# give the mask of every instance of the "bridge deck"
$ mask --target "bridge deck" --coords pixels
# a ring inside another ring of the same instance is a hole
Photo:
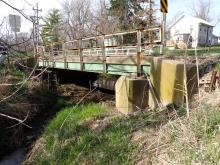
[[[76,70],[92,72],[103,73],[113,74],[120,75],[136,75],[138,71],[137,58],[136,56],[132,55],[128,55],[106,56],[104,61],[103,56],[95,56],[97,55],[89,56],[83,56],[83,59],[79,56],[72,55],[64,56],[60,55],[56,55],[54,56],[40,57],[38,60],[38,65],[41,67],[46,67],[62,69]],[[151,58],[148,56],[142,56],[140,65],[142,74],[148,74],[150,71],[150,62]]]

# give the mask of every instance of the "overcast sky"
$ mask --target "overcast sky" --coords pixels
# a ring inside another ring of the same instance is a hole
[[[48,10],[53,9],[51,8],[56,8],[60,9],[62,5],[62,0],[4,0],[11,4],[15,7],[19,9],[23,9],[21,10],[28,15],[33,15],[33,10],[31,8],[36,7],[36,3],[39,3],[39,8],[43,11],[39,14],[44,17]],[[190,9],[192,5],[191,5],[193,1],[196,2],[196,0],[168,0],[169,4],[169,8],[167,16],[168,21],[169,20],[178,12],[182,11],[186,13],[186,14],[190,14]],[[0,1],[0,22],[10,14],[18,14],[17,12],[8,7]],[[212,24],[216,24],[218,16],[219,18],[220,16],[220,1],[218,0],[213,0],[213,5],[212,10],[213,20]],[[26,32],[30,31],[32,24],[24,18],[22,18],[22,26],[21,30],[22,32]],[[219,35],[220,37],[220,24],[219,22],[214,29],[214,34]],[[99,0],[91,0],[93,6],[97,6],[96,5]],[[155,1],[158,5],[160,0],[155,0]]]

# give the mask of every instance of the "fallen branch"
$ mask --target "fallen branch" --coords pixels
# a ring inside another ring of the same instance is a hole
[[[1,113],[0,112],[0,116],[13,120],[17,121],[19,123],[17,124],[16,124],[8,128],[11,128],[20,124],[21,124],[29,128],[33,128],[32,127],[24,123],[27,119],[28,117],[29,112],[27,115],[24,120],[19,119],[5,114]]]

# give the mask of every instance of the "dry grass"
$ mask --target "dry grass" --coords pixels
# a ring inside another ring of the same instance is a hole
[[[220,108],[219,104],[220,92],[215,92],[210,94],[207,93],[202,95],[200,104],[195,103],[193,111],[191,111],[190,118],[180,117],[170,121],[156,130],[145,135],[145,143],[135,157],[136,159],[134,164],[165,164],[163,165],[174,164],[220,164],[220,140],[219,142],[220,134]]]

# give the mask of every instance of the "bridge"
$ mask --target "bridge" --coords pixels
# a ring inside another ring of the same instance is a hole
[[[38,65],[41,67],[47,67],[60,69],[77,70],[91,72],[111,74],[120,75],[138,75],[146,74],[150,72],[150,64],[147,56],[151,53],[149,48],[147,48],[149,44],[158,45],[162,43],[161,32],[161,27],[155,27],[153,28],[145,29],[119,33],[104,35],[76,40],[63,43],[61,50],[54,50],[52,49],[46,50],[45,47],[38,47],[39,56],[38,61]]]
[[[162,105],[167,105],[173,103],[180,105],[184,104],[187,91],[191,97],[197,90],[196,86],[197,78],[196,66],[192,65],[188,65],[184,69],[184,63],[180,61],[171,60],[161,57],[156,57],[152,56],[149,47],[152,46],[162,46],[162,38],[161,27],[153,27],[153,28],[137,30],[129,32],[125,32],[98,36],[71,41],[66,42],[62,44],[62,48],[58,50],[54,50],[55,46],[51,46],[52,50],[41,46],[38,47],[38,55],[37,62],[39,67],[46,67],[64,71],[62,72],[77,71],[110,74],[122,76],[117,81],[115,85],[116,101],[116,107],[122,112],[126,114],[131,113],[139,108],[139,109],[143,109],[148,106],[155,107]]]

